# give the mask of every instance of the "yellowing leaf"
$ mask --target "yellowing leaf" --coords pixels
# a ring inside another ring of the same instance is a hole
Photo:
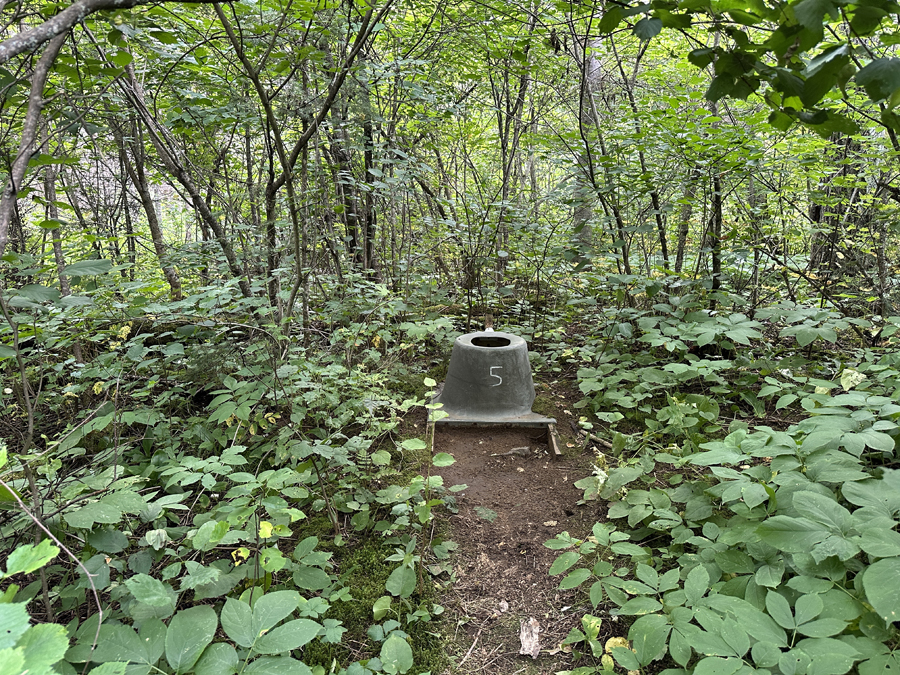
[[[613,648],[617,647],[630,648],[629,642],[626,638],[622,637],[613,637],[606,641],[604,649],[607,654],[611,654]]]
[[[867,375],[850,368],[845,368],[842,373],[841,378],[841,385],[845,391],[849,391],[866,379],[867,379]]]
[[[264,539],[271,537],[273,533],[274,526],[271,522],[265,521],[261,521],[259,527],[259,536]]]
[[[249,558],[250,553],[249,549],[245,547],[242,547],[232,552],[231,554],[236,566],[245,561]],[[242,560],[237,560],[240,558]]]

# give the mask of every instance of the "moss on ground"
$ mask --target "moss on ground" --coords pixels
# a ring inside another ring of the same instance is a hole
[[[414,611],[418,605],[425,604],[430,608],[434,593],[433,585],[426,583],[424,596],[414,593],[407,608],[405,601],[394,598],[390,613],[380,621],[374,621],[373,606],[376,600],[387,594],[385,585],[396,563],[386,563],[385,559],[395,552],[395,546],[376,534],[367,534],[359,539],[345,544],[336,551],[337,572],[352,595],[352,600],[334,603],[323,618],[339,620],[347,631],[340,644],[327,644],[317,641],[309,644],[304,651],[304,660],[309,666],[320,665],[328,669],[334,660],[343,665],[377,656],[381,646],[366,634],[372,626],[393,618],[400,621],[402,630],[409,634],[414,660],[413,672],[444,672],[449,663],[440,630],[441,619],[436,618],[429,622],[407,623],[407,613]]]

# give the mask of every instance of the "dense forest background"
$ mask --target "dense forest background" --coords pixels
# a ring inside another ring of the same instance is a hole
[[[454,461],[407,421],[428,405],[455,336],[481,327],[484,315],[528,340],[537,380],[572,383],[578,451],[588,452],[583,501],[609,501],[608,515],[587,532],[564,533],[546,543],[561,555],[549,570],[564,590],[579,589],[576,624],[559,651],[558,672],[662,671],[697,675],[886,673],[900,670],[895,620],[900,612],[900,474],[895,473],[900,390],[897,347],[900,57],[900,6],[888,0],[578,2],[415,0],[249,0],[229,3],[0,0],[0,379],[0,581],[0,673],[465,673],[439,594],[452,580],[452,533],[444,518],[454,496],[430,470]]]

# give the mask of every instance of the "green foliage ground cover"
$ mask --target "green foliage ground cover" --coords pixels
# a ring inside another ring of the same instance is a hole
[[[450,578],[453,543],[433,534],[436,514],[453,506],[452,492],[428,467],[453,461],[449,456],[430,457],[429,439],[403,425],[404,417],[421,411],[452,338],[464,327],[461,317],[401,301],[379,284],[357,279],[347,302],[323,303],[316,330],[291,339],[230,287],[206,288],[176,304],[122,298],[108,291],[102,276],[74,302],[26,285],[8,297],[4,402],[20,439],[33,419],[32,451],[3,453],[0,533],[6,555],[0,672],[193,673],[443,672],[448,666],[438,587]],[[505,323],[532,340],[536,372],[575,378],[583,394],[581,426],[612,443],[592,474],[578,482],[586,500],[609,501],[608,515],[585,538],[562,534],[546,544],[562,552],[550,570],[564,589],[584,588],[585,616],[565,641],[574,649],[577,674],[622,669],[729,675],[739,672],[840,675],[855,668],[865,675],[897,668],[893,618],[900,609],[900,538],[896,532],[900,475],[894,468],[900,374],[892,333],[899,320],[852,317],[816,306],[782,302],[750,311],[737,296],[719,292],[717,312],[708,310],[711,293],[702,285],[610,276],[587,270],[544,314],[510,312]],[[631,643],[610,648],[599,638],[607,612],[619,617]],[[77,340],[89,357],[79,364],[67,352]],[[883,346],[863,346],[875,327]]]
[[[900,70],[897,4],[883,0],[700,1],[503,3],[236,2],[213,8],[179,4],[94,12],[73,26],[62,46],[41,47],[50,74],[43,84],[34,34],[60,7],[25,1],[2,4],[0,91],[2,315],[0,323],[1,551],[0,672],[441,672],[440,605],[431,578],[446,580],[453,543],[432,537],[435,513],[452,505],[452,489],[431,475],[428,441],[402,424],[426,399],[425,375],[438,378],[451,339],[484,310],[531,341],[537,371],[578,381],[585,429],[613,446],[582,485],[586,499],[612,500],[608,523],[551,544],[563,551],[552,571],[567,588],[585,588],[586,617],[567,641],[586,654],[579,668],[699,671],[727,675],[752,668],[775,674],[895,671],[896,510],[891,500],[897,431],[896,244]],[[604,662],[600,637],[610,608],[628,625],[634,652],[619,644]]]
[[[584,405],[602,420],[631,422],[632,434],[614,433],[610,452],[599,455],[594,475],[579,482],[587,500],[609,500],[607,521],[597,523],[585,539],[563,533],[545,545],[561,552],[549,573],[562,576],[560,588],[585,588],[592,608],[565,641],[597,661],[568,672],[583,674],[622,669],[726,675],[755,672],[827,675],[889,673],[900,667],[895,621],[900,614],[900,538],[897,533],[900,478],[895,450],[900,410],[896,351],[834,344],[851,338],[853,326],[869,331],[870,320],[843,316],[836,312],[781,303],[755,313],[754,321],[741,312],[714,314],[704,310],[689,294],[656,302],[623,322],[617,318],[604,322],[603,356],[578,372]],[[599,637],[605,611],[631,622],[627,632],[631,645],[605,644]],[[691,355],[692,348],[714,343],[713,357]],[[622,346],[635,338],[651,345],[650,353]],[[886,335],[891,335],[897,319],[886,320]]]
[[[421,672],[442,669],[445,658],[427,624],[442,614],[430,578],[443,574],[453,543],[435,537],[430,526],[434,510],[452,495],[430,471],[428,445],[421,437],[399,438],[401,416],[425,402],[421,375],[411,390],[405,352],[423,347],[450,325],[439,318],[382,329],[370,318],[382,301],[377,287],[361,285],[353,303],[340,307],[326,341],[312,346],[288,339],[273,326],[236,314],[240,306],[230,289],[206,289],[176,305],[139,302],[105,307],[85,293],[82,305],[60,305],[59,296],[25,287],[9,298],[10,318],[4,342],[20,346],[4,362],[5,402],[12,428],[23,434],[30,418],[37,431],[32,452],[2,452],[2,532],[8,582],[0,608],[5,634],[0,647],[0,672],[117,673],[242,673],[408,672],[415,658]],[[59,356],[75,340],[93,357],[82,364]],[[355,320],[369,290],[373,295],[364,320]],[[45,621],[29,628],[28,606]],[[197,311],[205,303],[225,311]],[[71,306],[91,307],[74,317]],[[439,454],[438,465],[453,460]]]

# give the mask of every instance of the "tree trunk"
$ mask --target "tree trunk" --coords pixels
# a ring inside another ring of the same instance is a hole
[[[186,190],[196,211],[214,235],[222,250],[232,277],[237,280],[243,296],[248,298],[252,296],[250,286],[241,269],[230,240],[205,201],[179,158],[176,149],[164,127],[160,126],[147,107],[144,100],[143,91],[135,76],[133,67],[129,65],[126,69],[127,77],[127,85],[120,79],[120,85],[146,126],[151,141],[155,147],[163,163],[174,179]]]
[[[723,219],[722,190],[720,173],[715,173],[713,179],[713,206],[710,226],[708,230],[711,252],[711,295],[709,305],[711,311],[715,310],[717,305],[717,292],[721,286],[721,243]]]
[[[687,240],[689,235],[691,218],[693,213],[693,207],[697,188],[701,175],[700,169],[695,167],[691,172],[688,178],[685,186],[684,195],[679,213],[679,217],[677,239],[676,259],[674,268],[676,273],[680,274],[683,268],[684,258]]]
[[[10,169],[9,178],[0,197],[0,256],[3,255],[9,239],[9,231],[16,206],[17,196],[21,188],[30,158],[36,150],[35,143],[37,138],[44,101],[43,92],[51,67],[68,34],[64,33],[53,38],[48,44],[34,68],[31,78],[31,88],[28,99],[28,107],[24,122],[18,151]]]
[[[132,117],[129,138],[125,138],[120,127],[113,125],[114,136],[118,147],[122,163],[131,182],[138,194],[147,219],[155,251],[166,280],[170,287],[170,296],[172,300],[178,301],[182,299],[182,291],[180,279],[174,267],[168,263],[166,247],[162,230],[152,197],[145,169],[145,158],[142,133],[138,122]]]

